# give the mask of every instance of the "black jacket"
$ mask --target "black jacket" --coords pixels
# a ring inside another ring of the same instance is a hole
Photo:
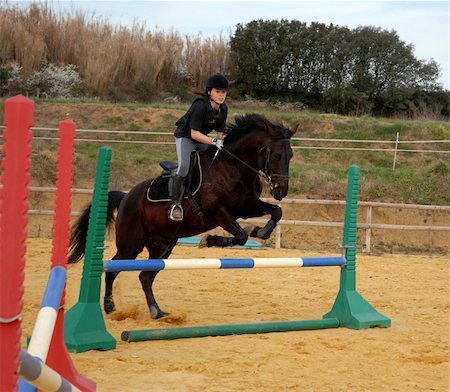
[[[225,103],[221,104],[218,110],[213,109],[210,103],[209,97],[203,96],[194,100],[191,106],[184,116],[179,119],[175,124],[177,127],[174,135],[178,138],[184,137],[191,138],[191,129],[196,130],[206,135],[208,135],[213,130],[220,132],[225,131],[228,109]]]

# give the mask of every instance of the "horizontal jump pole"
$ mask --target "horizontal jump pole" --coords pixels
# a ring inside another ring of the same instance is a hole
[[[128,259],[103,261],[103,269],[107,272],[132,271],[149,271],[172,270],[203,269],[237,269],[262,268],[310,267],[333,266],[343,266],[347,263],[345,257],[341,256],[335,257],[314,257],[292,258],[216,258],[194,259],[166,259],[126,260]]]
[[[203,326],[176,328],[152,329],[128,331],[123,331],[121,335],[122,341],[131,342],[154,340],[164,340],[184,338],[204,337],[213,336],[223,336],[247,334],[255,334],[277,332],[281,332],[335,328],[339,328],[339,320],[336,318],[325,318],[317,320],[305,320],[241,324]]]

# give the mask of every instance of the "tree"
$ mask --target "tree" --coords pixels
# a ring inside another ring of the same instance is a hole
[[[238,23],[235,33],[230,40],[231,57],[233,62],[233,78],[238,92],[242,95],[248,94],[260,99],[280,98],[301,101],[314,108],[345,113],[371,113],[376,114],[402,112],[410,106],[406,99],[418,91],[431,92],[442,91],[437,82],[439,68],[435,60],[425,61],[416,59],[413,53],[413,46],[402,41],[394,30],[389,31],[371,26],[359,27],[353,30],[331,24],[312,23],[308,26],[300,21],[275,20],[269,21],[257,20],[244,25]]]
[[[243,95],[248,94],[264,99],[279,95],[284,88],[279,83],[286,71],[286,64],[285,60],[289,51],[286,40],[288,36],[285,26],[287,22],[286,20],[279,21],[270,21],[256,20],[244,26],[238,23],[235,34],[230,40],[231,56],[234,66],[234,79],[238,88],[238,92]]]

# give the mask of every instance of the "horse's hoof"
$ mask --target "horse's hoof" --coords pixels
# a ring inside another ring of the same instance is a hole
[[[114,302],[113,302],[109,299],[105,299],[103,302],[103,309],[104,309],[106,314],[109,314],[115,311],[116,309]]]
[[[115,311],[116,309],[117,308],[113,305],[105,305],[104,307],[106,315],[107,314],[109,314]]]
[[[156,306],[151,306],[150,310],[150,314],[152,319],[158,319],[166,316],[170,314],[169,313],[162,311]]]
[[[200,241],[198,247],[200,248],[204,248],[208,246],[207,243],[207,237],[203,237]]]
[[[267,239],[270,237],[270,233],[268,233],[268,231],[263,229],[259,229],[261,230],[258,230],[256,237],[262,239],[266,240]]]

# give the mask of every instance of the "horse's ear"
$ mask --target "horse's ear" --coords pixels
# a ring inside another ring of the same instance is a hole
[[[298,124],[295,128],[292,128],[287,124],[284,122],[282,122],[282,126],[289,131],[290,135],[289,137],[292,137],[296,132],[299,126]]]
[[[295,127],[291,128],[289,128],[291,134],[291,138],[300,128],[300,124],[297,124]]]

